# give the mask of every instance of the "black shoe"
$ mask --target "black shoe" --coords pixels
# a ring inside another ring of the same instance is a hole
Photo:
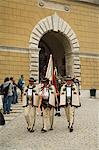
[[[43,133],[48,131],[42,128],[41,131]]]
[[[3,114],[6,114],[6,112],[3,112]]]
[[[52,126],[49,130],[51,130],[49,131],[53,130]]]
[[[7,112],[7,114],[10,114],[10,112]]]
[[[57,114],[59,113],[55,113],[55,116],[59,115]]]
[[[27,130],[30,131],[30,128],[27,127]]]
[[[41,116],[43,116],[43,112],[41,112]]]
[[[30,129],[29,132],[34,132],[34,130],[32,129]]]
[[[56,114],[59,116],[61,116],[61,114],[59,113]]]
[[[12,109],[9,110],[12,111]]]
[[[40,130],[43,131],[43,128]]]
[[[73,127],[71,127],[70,130],[70,132],[73,132]]]
[[[70,128],[70,124],[68,120],[68,130]]]

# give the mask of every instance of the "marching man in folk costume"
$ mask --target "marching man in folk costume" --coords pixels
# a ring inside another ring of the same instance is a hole
[[[68,123],[69,123],[68,126],[70,132],[74,131],[73,130],[74,118],[75,111],[75,107],[79,107],[80,105],[80,98],[78,88],[71,77],[69,75],[66,79],[66,83],[62,85],[64,86],[61,87],[60,98],[60,106],[63,106],[65,110],[66,115]]]
[[[24,100],[26,100],[26,105],[24,115],[25,113],[25,118],[28,126],[27,127],[27,128],[29,132],[34,132],[34,129],[36,117],[36,107],[38,107],[39,103],[39,99],[38,92],[34,83],[34,78],[30,77],[29,81],[29,85],[28,85],[26,90],[25,91],[24,96]]]
[[[48,120],[49,122],[49,130],[53,130],[53,126],[54,112],[55,103],[56,95],[56,91],[54,85],[53,86],[50,82],[49,84],[49,80],[48,78],[44,78],[42,81],[42,82],[44,86],[42,88],[40,99],[42,107],[43,113],[43,128],[40,130],[44,133],[45,132],[47,132],[48,128]]]

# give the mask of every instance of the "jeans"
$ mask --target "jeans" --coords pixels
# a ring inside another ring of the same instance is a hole
[[[9,100],[8,105],[9,110],[10,112],[12,102],[13,100],[13,94],[12,96],[8,96],[8,102]]]
[[[16,91],[14,91],[13,96],[13,102],[11,103],[16,104],[18,101],[18,96]]]
[[[10,96],[6,95],[5,97],[4,95],[3,105],[3,109],[4,113],[9,112],[10,112],[11,104],[12,104],[13,96]]]
[[[4,94],[3,105],[3,109],[4,113],[9,112],[9,107],[8,104],[9,106],[8,102],[9,103],[7,94],[6,97]]]

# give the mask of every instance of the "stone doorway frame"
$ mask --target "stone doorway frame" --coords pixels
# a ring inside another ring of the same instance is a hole
[[[53,31],[58,32],[58,31],[64,35],[68,40],[70,44],[71,48],[71,50],[72,51],[68,52],[67,57],[71,65],[71,71],[69,73],[71,76],[76,75],[79,80],[81,81],[81,76],[80,61],[79,52],[80,48],[79,43],[77,37],[75,33],[68,23],[65,21],[55,13],[54,15],[50,16],[47,17],[39,21],[37,25],[36,25],[32,31],[31,36],[30,34],[29,46],[29,50],[30,66],[30,76],[32,76],[36,79],[38,80],[39,78],[39,54],[40,48],[38,48],[39,44],[40,41],[44,34],[45,34],[49,31]],[[72,60],[70,60],[70,57],[72,57]]]

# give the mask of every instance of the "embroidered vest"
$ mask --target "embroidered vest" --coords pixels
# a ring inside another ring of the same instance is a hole
[[[27,105],[32,105],[33,106],[34,97],[33,94],[34,90],[32,89],[35,87],[31,86],[28,86],[27,93]]]

